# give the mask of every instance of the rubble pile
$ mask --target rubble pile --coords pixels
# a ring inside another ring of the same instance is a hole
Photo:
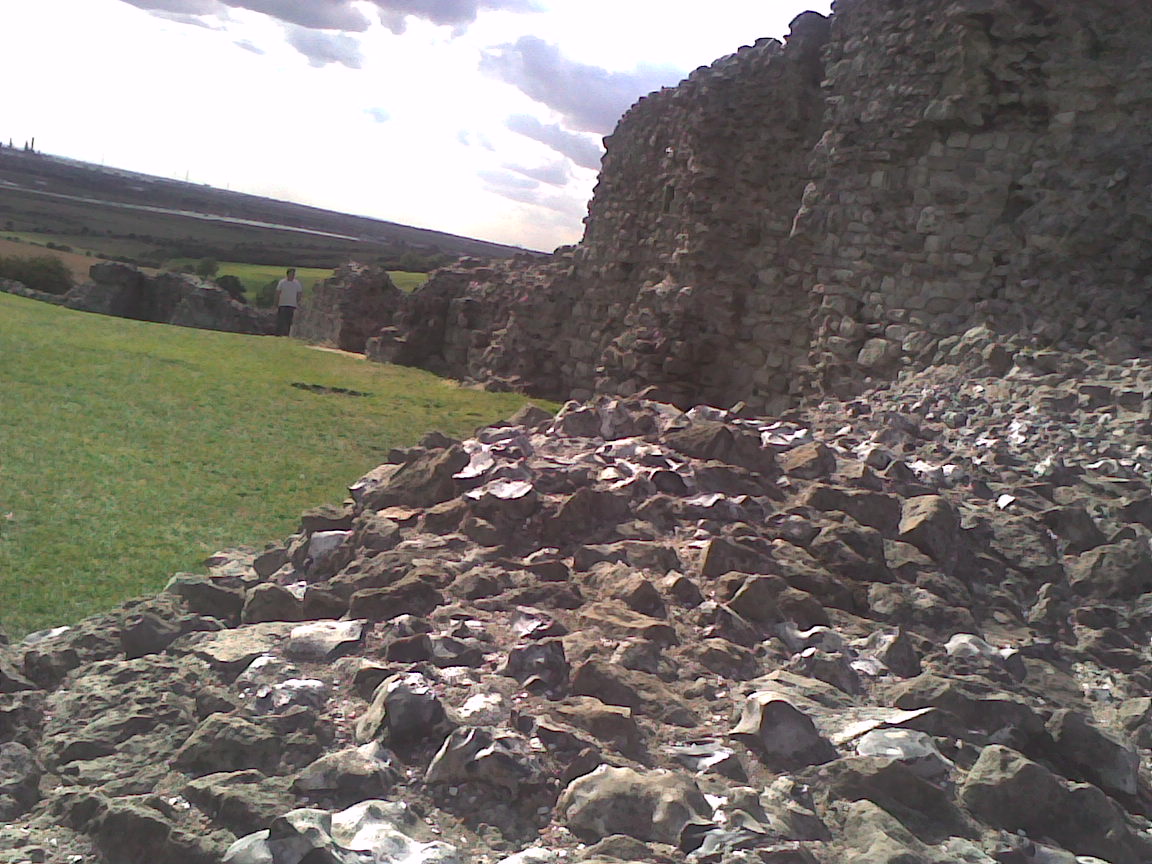
[[[460,442],[434,432],[352,484],[349,501],[305,512],[297,533],[264,549],[220,552],[201,574],[176,574],[161,594],[0,648],[0,861],[219,864],[529,864],[651,862],[718,864],[1142,864],[1152,859],[1152,679],[1149,675],[1152,497],[1148,476],[1152,362],[1039,349],[977,328],[944,347],[949,363],[907,373],[846,402],[830,399],[771,418],[699,405],[686,412],[642,395],[568,403],[555,417],[533,406]]]
[[[268,336],[274,329],[274,311],[256,308],[235,299],[223,288],[188,274],[167,272],[151,275],[132,265],[103,261],[91,266],[88,280],[59,295],[31,289],[19,282],[0,280],[0,291],[81,311],[186,327]]]

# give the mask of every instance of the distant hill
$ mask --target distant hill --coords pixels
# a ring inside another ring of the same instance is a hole
[[[65,202],[112,205],[127,209],[159,209],[180,216],[214,217],[244,227],[295,229],[301,233],[350,241],[362,241],[374,248],[408,249],[419,252],[436,251],[452,256],[507,257],[528,250],[437,231],[429,230],[191,183],[152,176],[55,156],[0,147],[0,187],[7,192]]]

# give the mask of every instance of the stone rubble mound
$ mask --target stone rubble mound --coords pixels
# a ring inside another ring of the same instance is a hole
[[[533,864],[646,862],[708,864],[1145,864],[1152,859],[1151,490],[1152,362],[1036,349],[977,328],[954,340],[945,364],[905,375],[850,401],[829,400],[770,419],[700,405],[686,412],[642,396],[567,403],[555,417],[533,406],[460,442],[434,432],[352,484],[349,501],[306,511],[296,534],[265,549],[220,552],[201,574],[175,574],[161,594],[0,648],[0,861],[102,864]]]
[[[0,291],[81,311],[186,327],[256,335],[270,335],[274,329],[274,311],[250,306],[235,299],[224,289],[188,274],[167,272],[150,275],[132,265],[106,261],[94,264],[90,269],[90,279],[59,295],[31,289],[19,282],[0,280]]]

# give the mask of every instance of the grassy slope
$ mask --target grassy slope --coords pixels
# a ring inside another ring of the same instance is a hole
[[[72,620],[161,586],[169,574],[190,567],[219,547],[261,543],[290,533],[302,508],[346,497],[346,485],[382,460],[389,447],[409,445],[433,427],[457,436],[515,411],[523,397],[467,390],[421,371],[375,364],[281,340],[185,329],[80,313],[0,294],[0,581],[0,624],[17,633]],[[370,392],[370,397],[317,394],[290,386],[296,381]]]

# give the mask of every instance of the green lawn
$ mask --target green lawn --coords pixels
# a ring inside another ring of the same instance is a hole
[[[457,436],[516,411],[524,397],[465,389],[422,371],[378,364],[312,349],[295,341],[202,331],[86,314],[0,294],[0,605],[0,623],[13,634],[67,622],[161,587],[171,573],[191,568],[216,549],[235,544],[259,545],[292,532],[303,508],[346,498],[346,486],[382,460],[390,447],[412,445],[424,432],[436,428]],[[315,393],[290,386],[294,381],[369,392],[367,397]]]
[[[410,293],[424,284],[428,278],[428,274],[421,272],[388,271],[391,278],[396,287],[403,291]]]
[[[284,266],[251,264],[232,262],[221,262],[218,275],[232,275],[244,282],[250,295],[258,288],[269,282],[285,278],[287,268],[290,264]],[[330,277],[333,271],[319,268],[297,268],[297,278],[307,291],[317,282]],[[166,265],[171,268],[182,262],[170,262]]]
[[[235,276],[244,283],[248,298],[254,298],[259,289],[269,283],[285,277],[287,266],[250,264],[235,262],[220,262],[217,276],[230,275]],[[311,289],[316,282],[329,278],[333,271],[317,268],[297,268],[297,278],[303,286],[306,298],[310,296]],[[427,274],[401,271],[389,271],[389,275],[401,290],[409,292],[423,284],[427,279]],[[196,264],[192,259],[178,259],[165,262],[168,268],[173,269],[183,264]]]

